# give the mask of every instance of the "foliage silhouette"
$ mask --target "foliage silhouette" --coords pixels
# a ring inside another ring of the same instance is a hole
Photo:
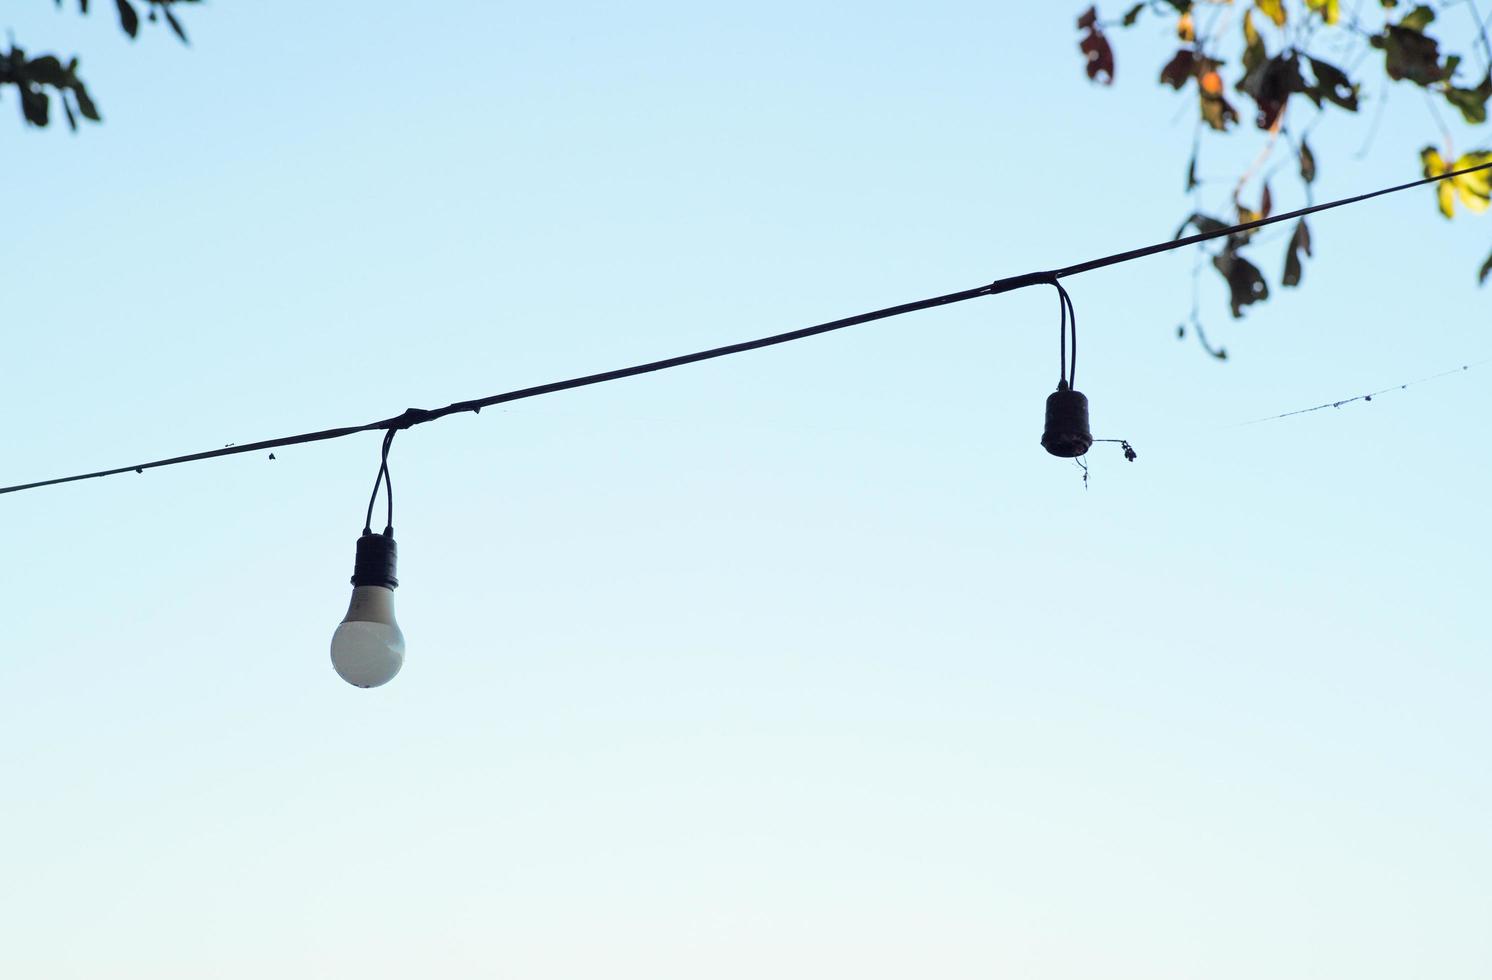
[[[1291,167],[1310,203],[1319,161],[1308,140],[1312,127],[1327,114],[1357,114],[1371,141],[1377,124],[1360,111],[1364,77],[1378,71],[1382,83],[1371,99],[1381,102],[1395,84],[1414,85],[1427,96],[1427,122],[1438,143],[1419,150],[1420,167],[1425,177],[1492,162],[1492,152],[1477,150],[1457,154],[1443,116],[1459,116],[1469,128],[1486,124],[1492,91],[1492,43],[1477,0],[1413,4],[1396,0],[1366,0],[1349,6],[1336,0],[1148,0],[1128,6],[1117,20],[1104,21],[1095,5],[1078,16],[1079,45],[1090,81],[1107,86],[1116,80],[1116,55],[1108,32],[1158,20],[1173,26],[1178,49],[1159,70],[1158,83],[1197,99],[1196,133],[1183,187],[1193,198],[1192,212],[1178,232],[1246,222],[1270,213],[1273,203],[1266,166],[1283,145],[1296,158]],[[1220,217],[1203,213],[1198,201],[1198,158],[1207,138],[1224,135],[1236,138],[1254,128],[1263,133],[1259,156],[1232,184],[1231,213]],[[1269,283],[1252,256],[1244,255],[1252,235],[1223,238],[1211,262],[1227,283],[1232,316],[1242,317],[1246,307],[1269,299]],[[1482,213],[1492,204],[1492,172],[1482,171],[1437,184],[1437,204],[1444,218],[1454,218],[1458,202],[1469,212]],[[1280,286],[1299,287],[1312,249],[1310,230],[1302,219],[1286,245]],[[1441,30],[1462,31],[1463,54],[1442,49]],[[1227,353],[1206,343],[1194,303],[1190,322],[1207,351],[1222,359]],[[1491,255],[1477,273],[1479,283],[1492,277]]]
[[[31,57],[11,39],[9,52],[0,52],[0,94],[9,85],[17,90],[23,121],[30,126],[47,127],[52,120],[52,97],[56,97],[70,128],[77,131],[80,119],[99,123],[102,117],[82,78],[78,75],[79,59],[74,55],[65,60],[53,53]],[[138,36],[141,21],[140,8],[144,7],[146,22],[165,24],[183,44],[188,43],[186,31],[172,8],[180,4],[196,4],[202,0],[113,0],[113,5],[122,31],[132,39]],[[77,10],[82,14],[90,13],[90,0],[77,0]],[[54,0],[55,5],[61,9],[65,0]]]

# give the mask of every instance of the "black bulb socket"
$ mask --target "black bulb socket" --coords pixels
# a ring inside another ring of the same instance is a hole
[[[1045,415],[1045,430],[1041,440],[1042,446],[1052,455],[1065,458],[1082,456],[1088,452],[1093,442],[1089,424],[1088,401],[1082,393],[1072,389],[1063,380],[1055,392],[1048,396]]]
[[[391,533],[380,533],[366,532],[357,541],[355,565],[351,581],[354,586],[379,586],[393,590],[398,586],[396,575],[397,547]]]

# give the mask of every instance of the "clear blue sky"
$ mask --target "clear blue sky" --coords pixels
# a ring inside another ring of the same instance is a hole
[[[1489,221],[1442,221],[1427,190],[1320,217],[1305,284],[1232,324],[1210,271],[1202,309],[1227,365],[1173,335],[1189,304],[1188,253],[1074,279],[1095,430],[1134,441],[1140,461],[1095,452],[1091,485],[1038,447],[1043,400],[1056,380],[1055,300],[1047,289],[976,302],[711,364],[459,418],[400,435],[393,449],[407,666],[385,689],[350,689],[327,663],[377,455],[377,436],[4,497],[8,655],[0,659],[0,975],[31,978],[905,978],[1484,978],[1492,961],[1492,784],[1487,643],[1487,369],[1336,411],[1242,429],[1231,424],[1411,379],[1492,355],[1475,269],[1492,243]],[[268,0],[185,11],[191,49],[157,30],[128,45],[104,9],[85,20],[41,2],[6,6],[23,45],[79,51],[107,123],[80,133],[23,131],[11,92],[0,107],[5,173],[4,484],[346,423],[777,331],[1167,238],[1179,222],[1193,108],[1152,82],[1169,40],[1161,24],[1123,37],[1116,90],[1090,88],[1075,50],[1077,4],[601,4],[310,4]],[[1434,130],[1414,92],[1394,91],[1377,140],[1360,160],[1363,121],[1330,116],[1314,131],[1324,199],[1412,178]],[[1256,143],[1204,157],[1204,175],[1237,173]]]

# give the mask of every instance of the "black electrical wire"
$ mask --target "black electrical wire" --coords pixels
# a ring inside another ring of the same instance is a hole
[[[1049,271],[1030,272],[998,280],[988,284],[734,344],[455,403],[433,410],[409,408],[403,414],[365,424],[320,430],[97,471],[2,487],[0,495],[62,484],[228,456],[336,439],[368,431],[405,429],[459,413],[476,412],[490,406],[613,381],[769,347],[883,319],[1044,284],[1058,285],[1061,279],[1185,247],[1492,168],[1490,162],[1252,221],[1104,256]]]
[[[380,469],[377,474],[368,506],[363,534],[371,534],[372,516],[380,484],[386,489],[387,518],[384,535],[389,537],[393,536],[392,521],[392,489],[388,463],[388,457],[393,439],[398,429],[389,429],[386,433],[382,444]]]
[[[1053,281],[1059,295],[1059,301],[1062,307],[1061,330],[1063,339],[1061,354],[1062,372],[1060,380],[1070,388],[1076,390],[1075,373],[1077,354],[1077,329],[1075,309],[1070,296],[1060,281]],[[1070,368],[1067,357],[1067,340],[1070,335],[1071,342],[1071,357]]]
[[[1059,382],[1058,387],[1068,386],[1067,349],[1068,309],[1064,288],[1059,283],[1053,283],[1056,287],[1059,301]]]

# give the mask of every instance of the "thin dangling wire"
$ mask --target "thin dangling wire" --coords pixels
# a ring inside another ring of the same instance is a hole
[[[1069,389],[1075,389],[1075,372],[1077,356],[1077,334],[1075,309],[1070,296],[1058,279],[1051,280],[1058,292],[1061,309],[1060,331],[1061,335],[1061,381],[1067,385]],[[1067,356],[1067,342],[1070,333],[1072,354],[1070,365]]]
[[[392,489],[388,463],[388,458],[394,436],[398,430],[390,427],[386,433],[382,444],[380,468],[375,480],[366,515],[363,534],[372,534],[371,520],[380,484],[385,488],[387,511],[386,525],[383,535],[392,537]]]
[[[1067,323],[1068,309],[1065,290],[1055,278],[1052,283],[1058,291],[1060,320],[1059,327],[1060,362],[1059,389],[1068,386],[1067,351]]]

